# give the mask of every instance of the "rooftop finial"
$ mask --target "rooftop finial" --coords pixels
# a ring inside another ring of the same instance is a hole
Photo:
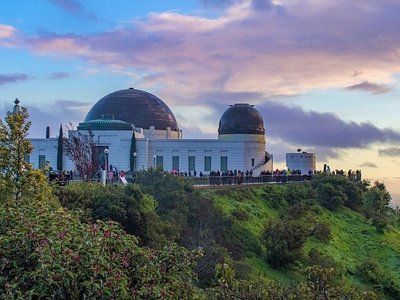
[[[18,114],[22,113],[21,112],[21,106],[19,104],[20,102],[17,97],[14,102],[15,104],[13,109],[13,113]]]

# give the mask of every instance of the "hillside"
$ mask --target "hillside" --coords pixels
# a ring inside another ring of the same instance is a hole
[[[262,235],[265,225],[269,221],[286,217],[293,213],[285,198],[288,191],[293,190],[300,192],[299,185],[309,185],[301,183],[296,185],[269,185],[265,186],[210,189],[200,191],[202,196],[213,200],[214,206],[222,210],[225,219],[233,221],[237,234],[245,232],[246,236],[237,236],[244,243],[250,239],[255,246],[243,245],[246,249],[245,254],[240,258],[241,262],[251,267],[251,277],[256,278],[260,276],[286,283],[298,282],[302,277],[302,270],[307,266],[318,260],[318,256],[322,256],[324,261],[328,260],[330,264],[340,271],[348,283],[366,288],[373,288],[380,293],[380,297],[385,297],[389,299],[399,297],[400,287],[400,231],[398,226],[389,225],[383,233],[379,233],[366,218],[363,214],[343,206],[336,210],[329,210],[314,202],[301,213],[302,208],[296,208],[299,215],[294,218],[312,233],[315,224],[322,223],[328,224],[331,234],[330,240],[321,240],[311,234],[307,238],[302,250],[302,255],[294,264],[281,268],[271,268],[265,259],[267,249],[263,246]],[[320,254],[312,256],[316,249]],[[262,251],[253,251],[258,248]]]

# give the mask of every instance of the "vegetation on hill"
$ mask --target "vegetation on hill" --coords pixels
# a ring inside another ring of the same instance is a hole
[[[390,196],[383,184],[351,181],[344,177],[322,175],[314,177],[311,183],[271,184],[255,186],[234,186],[200,190],[194,189],[189,180],[156,170],[138,173],[133,184],[101,186],[95,183],[72,184],[68,186],[49,186],[42,171],[36,171],[20,159],[28,154],[31,148],[25,137],[28,125],[26,110],[17,115],[9,114],[5,123],[0,123],[0,154],[7,154],[0,157],[0,299],[213,299],[217,300],[242,299],[400,299],[400,212],[389,207]]]

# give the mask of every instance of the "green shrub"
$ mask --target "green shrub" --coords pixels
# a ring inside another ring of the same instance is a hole
[[[306,240],[307,233],[304,227],[300,224],[291,220],[284,220],[280,219],[278,220],[270,221],[266,226],[262,236],[267,250],[267,254],[266,258],[268,263],[275,268],[282,267],[295,261],[302,257],[302,248]]]
[[[319,240],[325,242],[329,241],[331,238],[331,229],[329,224],[325,222],[317,222],[311,232],[312,235]]]
[[[0,204],[0,298],[5,299],[121,299],[190,299],[196,293],[191,283],[193,277],[191,268],[195,259],[195,254],[181,248],[169,247],[156,251],[139,247],[135,238],[123,232],[115,222],[106,223],[99,221],[92,225],[82,223],[77,215],[60,209],[56,211],[46,204],[33,200],[28,204]]]

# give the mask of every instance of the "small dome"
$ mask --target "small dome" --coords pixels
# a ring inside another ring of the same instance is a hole
[[[120,120],[108,119],[97,119],[95,120],[91,120],[86,122],[80,123],[79,124],[77,129],[80,130],[132,130],[132,125]]]
[[[264,135],[265,133],[264,123],[263,119],[261,115],[252,105],[246,104],[234,104],[224,112],[220,120],[218,132],[220,135],[225,134],[253,134]]]
[[[157,97],[147,92],[131,88],[123,90],[120,90],[107,95],[98,101],[91,109],[86,116],[85,122],[100,119],[106,117],[121,120],[129,124],[133,124],[137,127],[145,129],[149,129],[150,126],[154,126],[155,129],[164,130],[169,127],[174,131],[179,131],[178,126],[174,115],[165,103]]]

